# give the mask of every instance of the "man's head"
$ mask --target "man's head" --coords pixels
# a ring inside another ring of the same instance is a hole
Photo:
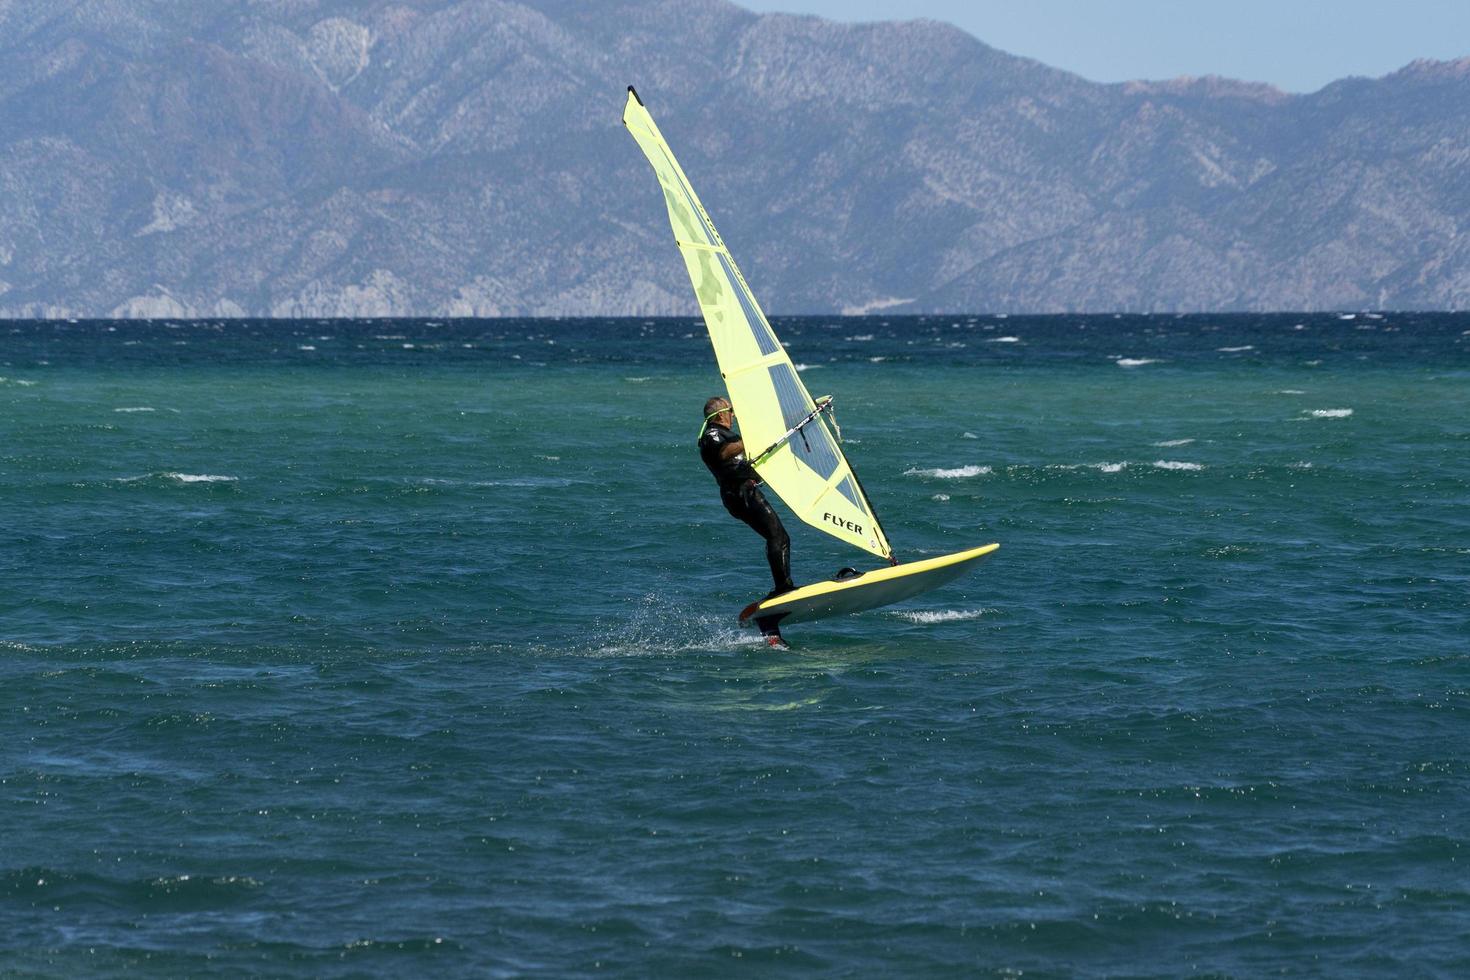
[[[733,421],[733,409],[727,398],[716,396],[707,400],[704,406],[704,412],[706,424],[713,423],[728,428]]]

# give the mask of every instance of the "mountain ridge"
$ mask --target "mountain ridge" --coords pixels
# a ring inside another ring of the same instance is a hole
[[[758,15],[721,0],[618,0],[593,6],[561,0],[228,0],[205,7],[154,0],[11,0],[0,13],[0,316],[660,315],[697,312],[669,237],[657,187],[617,119],[627,83],[638,85],[762,302],[774,313],[1157,310],[1460,309],[1470,305],[1470,248],[1461,232],[1470,214],[1470,59],[1414,62],[1380,79],[1345,78],[1307,95],[1216,77],[1102,84],[993,48],[950,24],[926,20],[848,25],[793,14]]]

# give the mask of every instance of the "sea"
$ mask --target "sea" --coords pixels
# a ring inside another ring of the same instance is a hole
[[[1374,314],[779,317],[773,323],[812,394],[833,394],[846,451],[902,561],[1000,542],[974,574],[901,606],[785,629],[791,651],[768,650],[735,616],[771,586],[760,539],[725,513],[695,447],[705,398],[723,391],[703,325],[693,318],[0,323],[0,976],[547,976],[1462,977],[1470,975],[1470,314]],[[878,563],[784,511],[799,583]]]

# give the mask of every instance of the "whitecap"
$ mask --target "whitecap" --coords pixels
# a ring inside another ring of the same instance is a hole
[[[116,413],[151,413],[156,411],[153,407],[139,406],[137,407],[120,407],[112,409]]]
[[[940,502],[947,502],[952,498],[947,494],[940,493],[932,496],[932,500]]]
[[[888,358],[884,356],[877,356],[868,358],[870,363],[880,363],[886,361]]]
[[[793,366],[799,372],[804,372],[816,368],[820,368],[824,365],[813,365],[802,363],[798,363]]]
[[[132,483],[153,479],[164,479],[183,484],[227,482],[238,482],[238,477],[207,474],[190,474],[174,472],[156,472],[137,476],[115,478],[115,482]]]
[[[1089,468],[1094,468],[1105,473],[1112,473],[1119,472],[1126,468],[1128,464],[1125,460],[1124,462],[1111,463],[1105,462],[1100,463],[1088,464]]]
[[[1282,389],[1273,393],[1283,395],[1303,395],[1307,392],[1297,389]]]
[[[626,377],[622,380],[629,383],[642,383],[650,381],[652,377],[646,376],[639,376],[635,377]]]
[[[222,475],[206,474],[192,474],[172,472],[168,472],[159,475],[183,484],[204,483],[238,482],[238,477]]]
[[[503,488],[532,489],[561,488],[573,486],[577,482],[566,478],[544,477],[513,477],[504,479],[475,481],[444,479],[422,479],[420,483],[430,485],[457,486],[480,488]]]
[[[939,623],[972,620],[997,612],[993,609],[983,608],[971,610],[899,611],[890,614],[914,623],[927,625]]]
[[[961,436],[966,439],[978,440],[979,436],[973,432],[965,431]]]
[[[1353,415],[1353,409],[1349,408],[1344,409],[1323,409],[1311,410],[1307,412],[1311,417],[1318,418],[1343,418]]]
[[[929,469],[911,468],[905,471],[905,475],[911,475],[944,479],[967,478],[992,473],[992,468],[988,466],[967,465],[962,467],[952,468],[935,468]]]
[[[1253,350],[1255,349],[1253,345],[1242,345],[1244,346],[1222,347],[1217,349],[1218,352],[1240,352]]]
[[[1181,439],[1167,440],[1153,443],[1152,445],[1156,447],[1169,448],[1187,445],[1195,442],[1196,440],[1192,438],[1185,438]]]
[[[1128,368],[1136,367],[1154,363],[1157,363],[1157,359],[1145,358],[1119,358],[1115,362],[1119,367]]]
[[[1345,313],[1343,314],[1339,314],[1337,318],[1343,321],[1351,321],[1356,319],[1356,314]]]
[[[986,342],[993,343],[1017,343],[1021,342],[1019,337],[1013,336],[1002,336],[1000,337],[987,339]]]
[[[298,345],[297,349],[300,351],[315,351],[318,349],[313,345]]]
[[[846,337],[845,340],[852,342],[868,342],[874,340],[874,335],[870,334],[866,334],[864,335],[855,335]]]
[[[1165,460],[1157,460],[1152,464],[1154,467],[1166,470],[1189,471],[1199,471],[1204,469],[1203,465],[1197,463]]]

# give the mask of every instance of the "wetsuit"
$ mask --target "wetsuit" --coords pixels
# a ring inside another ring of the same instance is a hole
[[[794,588],[790,575],[790,541],[780,519],[759,489],[761,479],[742,452],[722,460],[722,450],[741,438],[728,428],[710,423],[698,441],[701,457],[718,482],[722,504],[730,514],[748,525],[765,539],[767,558],[775,585],[775,592],[788,591]]]

